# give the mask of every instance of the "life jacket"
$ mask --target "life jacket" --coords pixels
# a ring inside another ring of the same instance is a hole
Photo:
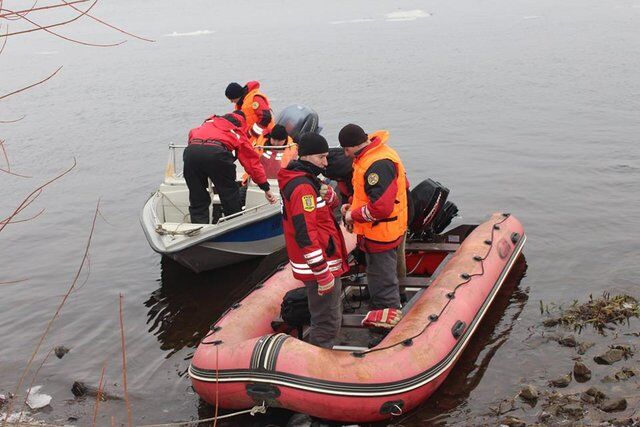
[[[385,243],[395,241],[406,232],[408,210],[406,173],[403,165],[397,153],[386,144],[389,133],[385,131],[378,131],[370,135],[370,141],[380,137],[381,142],[376,146],[371,148],[354,160],[353,184],[354,192],[351,209],[356,210],[368,203],[369,199],[365,191],[365,173],[375,161],[386,159],[390,160],[395,164],[397,172],[397,191],[393,210],[389,217],[372,222],[354,222],[354,233],[375,242]]]
[[[257,96],[261,97],[269,104],[268,98],[263,93],[258,90],[260,86],[258,82],[249,82],[246,86],[248,91],[242,99],[242,105],[236,108],[241,110],[244,113],[246,121],[246,126],[247,130],[254,129],[254,125],[259,121],[256,111],[259,107],[259,103],[254,98]],[[271,121],[264,129],[263,133],[274,126],[273,115],[272,116]],[[254,137],[252,142],[256,143]]]
[[[276,179],[278,171],[282,168],[287,167],[290,162],[298,158],[297,150],[297,146],[289,136],[287,142],[284,146],[270,146],[262,145],[267,142],[263,136],[259,136],[258,142],[255,146],[255,150],[260,157],[260,162],[263,166],[268,179]],[[243,176],[242,185],[245,185],[249,175],[245,173]]]
[[[320,195],[320,181],[305,169],[300,167],[299,162],[293,162],[286,168],[282,168],[278,174],[278,179],[283,207],[283,227],[286,247],[294,277],[303,281],[313,281],[317,279],[308,265],[305,255],[310,249],[325,259],[332,274],[337,277],[349,270],[346,260],[348,254],[343,235],[331,209]],[[308,208],[315,210],[315,221],[313,225],[317,232],[315,241],[310,241],[306,247],[301,247],[296,238],[296,233],[300,233],[302,228],[306,231],[312,224],[306,224],[305,220],[300,218]],[[299,185],[304,185],[315,199],[312,204],[303,199],[291,200],[295,190]]]

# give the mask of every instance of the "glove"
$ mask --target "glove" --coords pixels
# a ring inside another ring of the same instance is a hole
[[[332,292],[335,284],[335,279],[332,273],[327,269],[324,273],[318,276],[317,277],[318,291],[318,295],[323,296]]]
[[[330,206],[335,202],[336,198],[336,194],[332,187],[328,185],[324,184],[323,183],[320,189],[320,194],[324,201]]]
[[[399,322],[402,317],[402,313],[401,310],[393,308],[385,308],[387,309],[369,311],[366,315],[361,324],[366,327],[376,327],[380,328],[391,329]]]

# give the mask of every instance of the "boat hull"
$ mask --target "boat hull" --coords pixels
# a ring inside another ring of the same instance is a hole
[[[514,216],[494,214],[488,221],[480,225],[469,235],[395,328],[377,346],[365,351],[339,351],[319,348],[284,334],[273,334],[270,321],[277,317],[282,297],[287,291],[302,285],[292,277],[288,267],[277,273],[223,315],[197,349],[189,371],[194,388],[203,399],[211,403],[218,402],[221,407],[239,409],[263,403],[337,421],[350,422],[367,422],[383,420],[415,408],[435,391],[451,371],[475,332],[520,254],[526,239],[522,226]],[[348,242],[349,248],[354,245],[352,237]]]

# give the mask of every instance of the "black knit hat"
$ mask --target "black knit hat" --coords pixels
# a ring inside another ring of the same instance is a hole
[[[283,125],[278,124],[274,126],[269,135],[271,139],[280,140],[286,140],[288,136],[286,129]]]
[[[325,138],[321,135],[317,134],[313,132],[308,132],[303,134],[300,138],[298,145],[298,155],[301,156],[328,153],[329,149],[328,143]]]
[[[243,113],[240,111],[235,111],[232,113],[228,113],[221,117],[228,121],[235,126],[241,129],[245,127],[246,123],[245,117]]]
[[[352,147],[357,146],[368,140],[368,136],[360,126],[353,124],[348,124],[340,130],[338,137],[339,142],[342,147]]]
[[[227,87],[225,91],[225,94],[228,99],[231,100],[235,99],[240,98],[244,95],[244,89],[241,85],[236,82],[231,82]]]

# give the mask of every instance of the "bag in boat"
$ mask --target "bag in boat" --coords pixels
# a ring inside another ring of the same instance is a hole
[[[410,196],[413,206],[413,214],[409,224],[409,237],[427,240],[440,233],[449,225],[458,212],[457,206],[453,203],[446,200],[449,194],[449,190],[438,182],[428,179],[423,181],[411,190]]]
[[[310,319],[311,317],[308,305],[308,295],[306,287],[301,287],[288,291],[284,297],[281,306],[281,316],[284,322],[291,327],[299,328],[310,323]]]

